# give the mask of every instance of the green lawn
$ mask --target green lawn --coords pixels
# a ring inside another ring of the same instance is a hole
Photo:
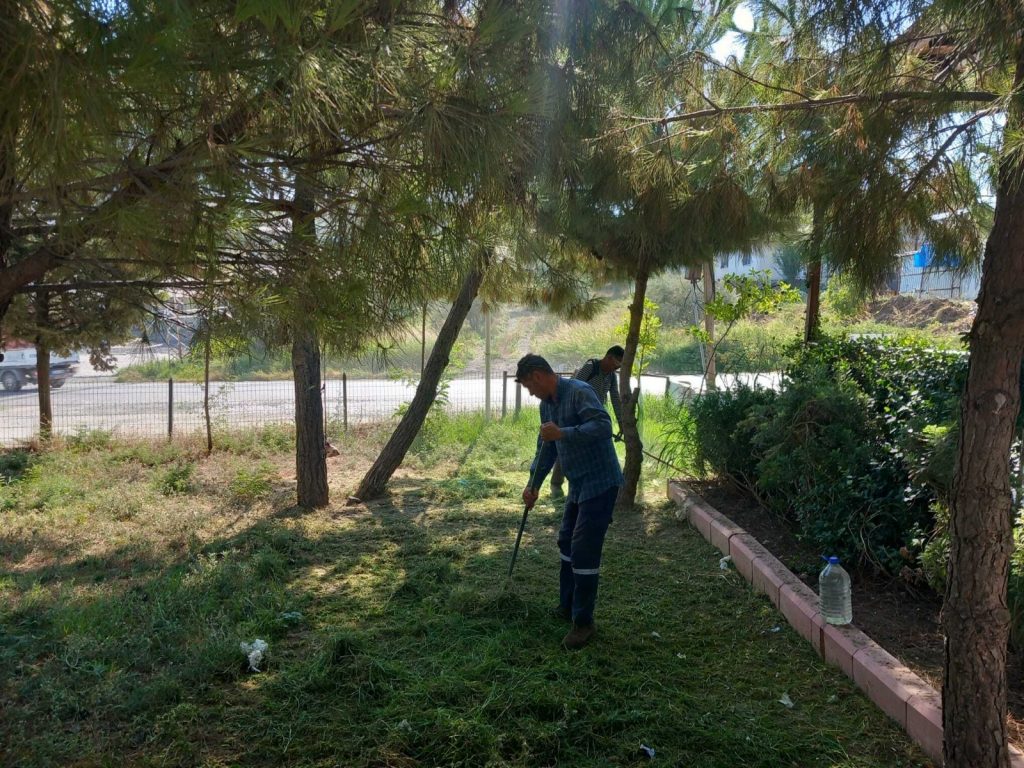
[[[554,539],[560,512],[544,495],[528,524],[513,584],[505,582],[537,416],[528,412],[520,420],[483,426],[479,419],[434,420],[387,499],[365,506],[304,513],[290,506],[292,462],[279,432],[231,441],[207,459],[193,446],[121,445],[92,437],[43,454],[12,453],[0,460],[0,764],[24,766],[618,766],[646,764],[641,743],[656,749],[654,764],[670,766],[915,766],[928,764],[905,736],[837,671],[828,667],[736,573],[719,569],[719,553],[681,522],[664,500],[663,478],[650,477],[643,508],[616,516],[607,541],[594,644],[579,654],[558,647],[566,627],[546,613],[555,601],[558,560]],[[331,465],[333,497],[342,501],[386,434],[379,430],[350,436]],[[238,643],[259,638],[270,643],[263,671],[250,673]]]

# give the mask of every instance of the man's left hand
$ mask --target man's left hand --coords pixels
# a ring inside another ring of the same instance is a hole
[[[547,422],[542,424],[540,430],[540,435],[543,441],[547,442],[556,441],[562,439],[563,433],[556,423],[552,422]]]

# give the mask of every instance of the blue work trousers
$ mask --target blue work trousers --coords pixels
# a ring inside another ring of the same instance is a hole
[[[558,538],[561,561],[560,582],[560,607],[571,615],[575,625],[584,626],[592,624],[597,594],[602,549],[607,530],[612,520],[613,509],[619,490],[618,486],[613,486],[599,495],[580,502],[567,501]]]

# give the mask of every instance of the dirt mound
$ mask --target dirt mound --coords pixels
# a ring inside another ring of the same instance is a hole
[[[871,318],[877,322],[906,328],[925,329],[939,327],[945,330],[961,333],[969,331],[976,311],[975,302],[935,298],[917,298],[907,295],[896,295],[868,302],[867,311]]]

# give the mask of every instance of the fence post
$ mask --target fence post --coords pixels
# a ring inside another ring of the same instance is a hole
[[[173,376],[168,379],[168,405],[167,432],[168,440],[171,440],[173,436],[173,401],[174,399]]]
[[[518,416],[520,412],[521,408],[521,400],[522,386],[516,381],[515,396],[515,415]]]
[[[670,394],[670,380],[668,376],[666,374],[665,379],[665,395],[667,398]]]
[[[347,374],[343,371],[342,378],[342,398],[343,420],[343,428],[346,433],[348,432],[348,414],[347,391]]]
[[[507,412],[507,395],[508,375],[508,371],[503,371],[502,382],[502,397],[501,416],[503,420],[506,416]]]

